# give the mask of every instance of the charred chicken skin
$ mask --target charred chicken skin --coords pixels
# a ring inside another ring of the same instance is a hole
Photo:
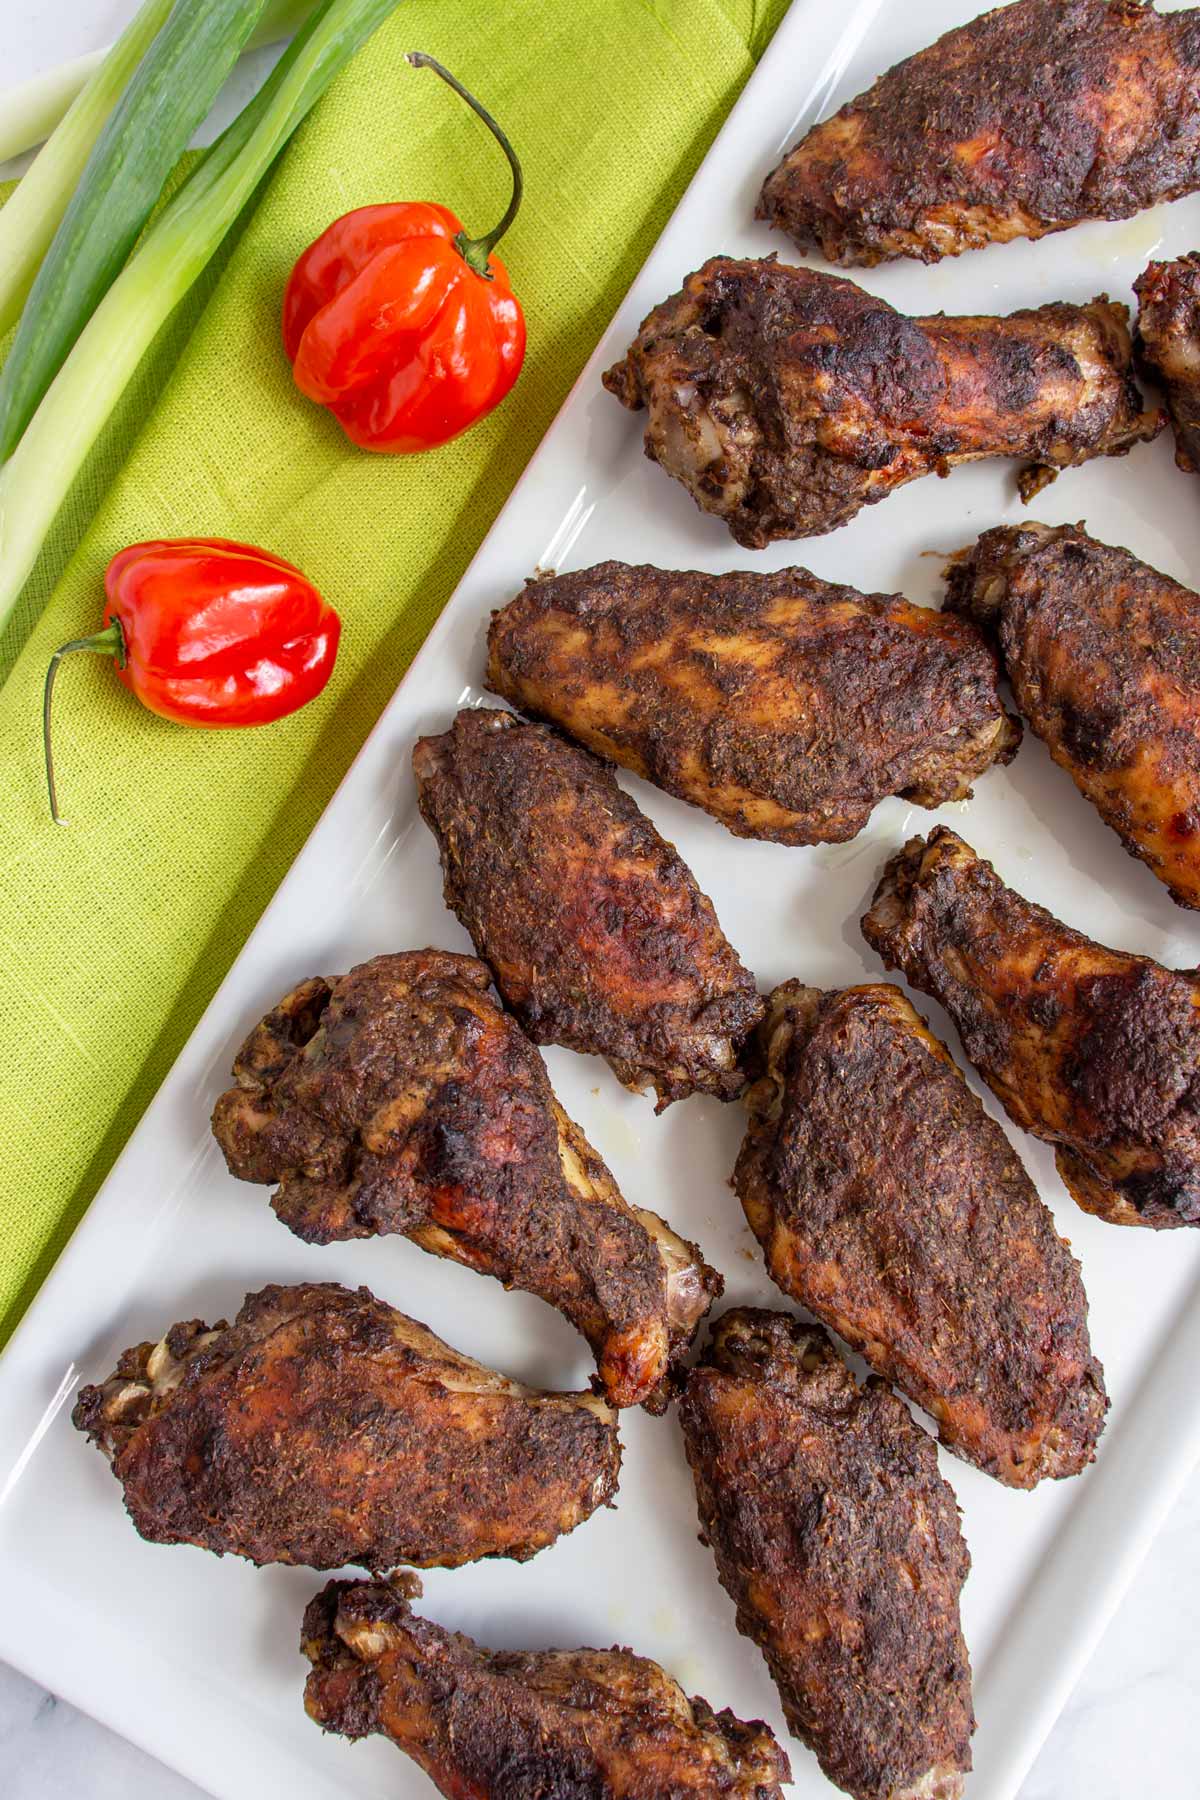
[[[136,1530],[152,1543],[183,1543],[264,1563],[288,1563],[326,1569],[353,1563],[381,1571],[400,1563],[452,1567],[493,1555],[523,1561],[584,1521],[616,1491],[620,1460],[615,1414],[595,1395],[543,1393],[523,1387],[452,1349],[426,1328],[368,1294],[329,1284],[270,1287],[247,1297],[233,1325],[175,1324],[158,1344],[143,1343],[124,1353],[107,1382],[81,1390],[72,1421],[109,1457]]]
[[[811,129],[766,180],[756,214],[785,231],[800,248],[844,265],[868,265],[903,256],[930,262],[993,242],[1040,237],[1088,220],[1117,220],[1200,187],[1200,12],[1158,12],[1136,0],[1017,0],[972,20],[890,70],[872,88]]]
[[[419,740],[413,757],[422,813],[439,841],[447,903],[466,927],[507,1005],[534,1041],[605,1055],[620,1080],[633,1089],[654,1087],[661,1107],[697,1091],[733,1100],[744,1085],[738,1050],[763,1011],[754,982],[723,935],[712,907],[685,864],[616,781],[610,767],[547,728],[496,710],[467,710],[444,735]]]
[[[536,580],[492,619],[488,686],[524,709],[548,719],[594,750],[712,814],[736,834],[791,844],[843,841],[863,829],[876,802],[893,793],[929,807],[970,795],[972,781],[993,763],[1011,759],[1021,732],[999,702],[995,656],[975,629],[894,595],[864,595],[793,567],[777,574],[674,572],[609,562],[590,569]]]
[[[1071,1476],[1091,1462],[1107,1406],[1101,1367],[1092,1355],[1080,1271],[1003,1131],[986,1113],[946,1050],[896,987],[880,983],[824,993],[791,981],[774,990],[758,1037],[762,1074],[746,1095],[751,1121],[733,1181],[774,1280],[937,1419],[946,1446],[1011,1487],[1032,1488],[1041,1478]]]
[[[1102,296],[1083,306],[1055,303],[1001,317],[908,317],[846,280],[773,261],[715,257],[688,278],[682,290],[649,313],[625,358],[606,373],[603,384],[631,410],[648,409],[645,454],[686,487],[699,508],[722,519],[737,542],[749,547],[829,532],[910,480],[980,458],[1010,457],[1028,464],[1019,484],[1026,500],[1061,469],[1100,455],[1121,454],[1156,435],[1164,421],[1158,409],[1146,409],[1132,377],[1128,310]]]
[[[424,1247],[543,1298],[563,1312],[595,1350],[604,1394],[611,1404],[665,1406],[668,1364],[688,1346],[721,1281],[693,1245],[680,1238],[656,1215],[629,1207],[604,1163],[554,1099],[542,1059],[495,998],[488,969],[472,957],[428,950],[374,958],[336,981],[310,980],[288,994],[251,1033],[234,1063],[237,1085],[218,1100],[212,1124],[232,1173],[244,1180],[279,1183],[271,1203],[277,1215],[304,1241],[320,1243],[399,1232]]]
[[[1113,1223],[1163,1228],[1200,1224],[1200,980],[1143,957],[1102,947],[1006,887],[992,868],[953,832],[939,826],[927,839],[915,838],[889,863],[862,926],[865,935],[889,968],[900,968],[911,984],[938,999],[955,1022],[968,1057],[1019,1126],[1055,1145],[1059,1173],[1081,1207]]]
[[[936,1447],[889,1388],[873,1377],[860,1389],[821,1329],[775,1312],[741,1307],[719,1318],[706,1356],[689,1377],[680,1415],[705,1538],[713,1549],[721,1582],[736,1604],[738,1629],[762,1648],[791,1730],[814,1750],[827,1777],[859,1800],[958,1800],[970,1762],[970,1738],[974,1725],[969,1662],[959,1620],[959,1593],[970,1566],[953,1492],[938,1473]]]
[[[322,1729],[354,1739],[380,1733],[415,1760],[448,1800],[701,1800],[782,1800],[781,1782],[791,1779],[788,1759],[763,1721],[743,1722],[727,1710],[716,1715],[703,1699],[689,1697],[659,1665],[626,1649],[494,1653],[415,1614],[397,1583],[332,1581],[306,1608],[301,1647],[313,1666],[305,1687],[305,1711]]]
[[[1124,549],[1099,543],[1078,526],[1027,525],[990,530],[949,568],[947,607],[994,630],[1019,709],[1054,757],[1133,854],[1145,862],[1182,906],[1200,908],[1200,596],[1147,566]]]
[[[1200,253],[1194,252],[1169,262],[1152,262],[1133,285],[1139,300],[1136,349],[1142,368],[1164,390],[1176,444],[1176,464],[1186,472],[1200,472]]]

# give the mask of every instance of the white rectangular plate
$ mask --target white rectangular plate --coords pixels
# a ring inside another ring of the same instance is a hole
[[[69,1404],[81,1380],[105,1376],[119,1350],[190,1316],[231,1316],[245,1293],[272,1279],[364,1282],[468,1352],[535,1384],[583,1386],[591,1369],[581,1342],[550,1309],[393,1239],[322,1249],[300,1245],[271,1215],[264,1190],[231,1181],[208,1133],[208,1115],[244,1031],[300,976],[339,972],[381,950],[469,944],[442,902],[436,846],[416,813],[408,756],[413,739],[480,698],[484,622],[535,566],[580,567],[608,557],[714,570],[804,562],[824,578],[937,603],[939,558],[992,524],[1021,517],[1010,464],[980,465],[911,486],[829,537],[745,553],[640,454],[640,427],[598,385],[646,312],[709,252],[788,251],[751,218],[758,182],[799,128],[867,85],[876,73],[972,15],[972,1],[799,0],[483,548],[0,1362],[0,1654],[227,1800],[391,1800],[430,1792],[425,1777],[386,1743],[323,1739],[301,1712],[300,1613],[323,1577],[140,1542],[106,1465],[70,1427]],[[1011,1133],[1083,1263],[1095,1342],[1114,1402],[1097,1464],[1081,1478],[1018,1494],[943,1453],[975,1564],[963,1598],[979,1719],[971,1800],[1011,1797],[1200,1448],[1200,1238],[1117,1230],[1081,1213],[1064,1193],[1045,1148]],[[785,1728],[759,1652],[739,1635],[697,1528],[676,1422],[626,1414],[620,1503],[523,1568],[498,1562],[426,1578],[429,1615],[496,1647],[631,1643],[716,1704]],[[888,800],[853,844],[801,850],[738,841],[705,816],[631,780],[640,803],[685,856],[762,987],[792,975],[834,986],[879,974],[856,923],[885,856],[935,817]],[[1117,842],[1030,736],[1012,766],[984,777],[973,802],[942,811],[1015,887],[1098,939],[1189,968],[1199,962],[1197,925]],[[551,1079],[632,1200],[661,1210],[724,1270],[729,1300],[777,1303],[725,1179],[740,1143],[741,1108],[693,1098],[658,1119],[597,1061],[551,1051]],[[863,283],[908,311],[1001,312],[1055,298],[1082,301],[1104,288],[1122,300],[1150,254],[1190,248],[1194,200],[1128,222],[977,253],[931,271],[912,264],[869,272]],[[1175,472],[1168,441],[1062,476],[1033,509],[1051,523],[1078,519],[1184,581],[1200,576],[1200,484]],[[792,1741],[797,1796],[829,1794],[812,1756]],[[916,997],[952,1042],[947,1020]]]

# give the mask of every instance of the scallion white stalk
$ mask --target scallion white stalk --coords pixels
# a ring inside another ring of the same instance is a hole
[[[101,303],[52,384],[12,456],[0,470],[0,627],[9,616],[76,474],[157,332],[213,255],[284,144],[340,68],[395,7],[399,0],[323,0],[259,93],[210,150],[157,219]]]
[[[47,69],[0,94],[0,163],[8,162],[45,141],[59,124],[87,84],[101,67],[113,46],[109,46]]]

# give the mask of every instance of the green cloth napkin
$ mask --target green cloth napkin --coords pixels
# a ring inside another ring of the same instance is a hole
[[[0,1117],[0,1342],[27,1305],[446,600],[667,218],[786,6],[786,0],[452,0],[405,0],[305,124],[273,175],[190,334],[196,305],[166,333],[50,553],[83,537],[0,693],[0,745],[7,797],[0,823],[0,1034],[5,1060]],[[403,64],[412,47],[438,55],[504,122],[525,164],[525,206],[501,250],[528,316],[529,352],[517,391],[499,411],[456,443],[423,457],[378,457],[353,450],[330,419],[296,392],[278,340],[279,299],[294,257],[335,216],[354,206],[405,197],[443,200],[480,231],[495,221],[506,200],[506,169],[481,127],[435,78]],[[338,665],[327,693],[293,718],[243,733],[182,730],[143,712],[98,659],[68,662],[58,684],[56,747],[67,830],[55,830],[47,816],[38,739],[40,684],[54,646],[99,624],[103,566],[128,541],[186,534],[231,536],[267,546],[300,564],[340,612],[345,626]]]

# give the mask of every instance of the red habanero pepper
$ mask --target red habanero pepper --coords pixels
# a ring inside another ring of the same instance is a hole
[[[249,726],[272,722],[300,708],[322,691],[333,669],[340,636],[340,617],[296,567],[270,552],[221,539],[147,540],[114,555],[105,574],[106,601],[101,632],[63,644],[50,661],[44,689],[43,731],[51,814],[59,824],[50,734],[52,692],[58,667],[65,654],[80,651],[113,656],[118,678],[150,710],[181,724],[215,727]]]
[[[511,201],[499,225],[484,237],[471,239],[449,208],[425,201],[365,206],[339,217],[299,258],[288,282],[283,305],[283,341],[299,389],[331,412],[354,444],[373,451],[408,453],[445,444],[498,405],[518,378],[525,351],[525,321],[504,265],[490,253],[516,215],[523,189],[519,161],[497,123],[441,64],[419,52],[406,59],[415,67],[431,67],[484,119],[509,160],[514,183]]]

